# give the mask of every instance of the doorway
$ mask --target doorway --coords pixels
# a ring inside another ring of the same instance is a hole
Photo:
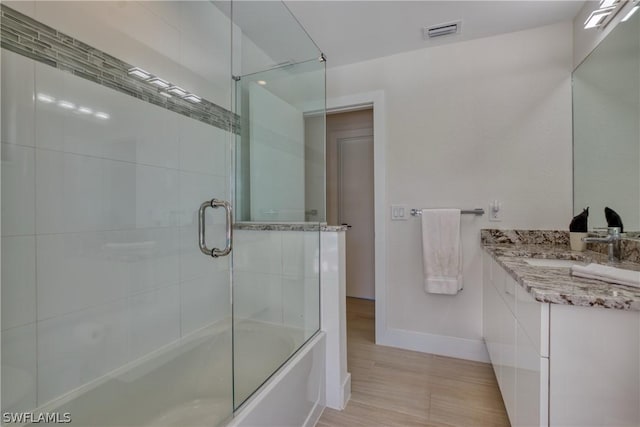
[[[347,278],[346,291],[347,297],[375,300],[374,201],[373,110],[368,108],[360,110],[336,113],[327,115],[326,134],[327,147],[326,151],[327,161],[327,223],[348,225],[350,227],[346,235],[346,274]]]

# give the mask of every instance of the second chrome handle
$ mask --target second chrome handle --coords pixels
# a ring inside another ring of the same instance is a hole
[[[214,199],[202,203],[199,209],[198,219],[199,227],[199,247],[202,253],[215,258],[228,255],[232,249],[232,211],[231,204],[223,200]],[[222,207],[225,209],[226,223],[226,240],[225,247],[222,249],[214,248],[210,249],[206,246],[205,229],[205,212],[208,207],[215,208]]]

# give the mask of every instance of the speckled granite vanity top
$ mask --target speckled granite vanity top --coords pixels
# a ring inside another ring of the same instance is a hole
[[[245,222],[236,222],[234,225],[234,229],[238,230],[261,231],[315,231],[332,232],[347,231],[348,226],[344,225],[331,225],[312,223],[267,223]]]
[[[538,236],[512,239],[513,235],[499,237],[496,230],[482,230],[482,244],[485,250],[530,294],[538,301],[542,302],[580,306],[590,306],[628,310],[640,310],[640,289],[627,286],[611,284],[601,281],[572,277],[568,267],[545,267],[529,265],[523,259],[528,258],[563,259],[581,261],[585,264],[592,262],[606,264],[608,256],[594,251],[579,252],[571,251],[567,243],[568,235],[564,237],[563,232],[537,232]],[[640,272],[640,264],[624,261],[615,266]],[[547,233],[543,237],[539,233]],[[542,243],[529,243],[533,241]]]

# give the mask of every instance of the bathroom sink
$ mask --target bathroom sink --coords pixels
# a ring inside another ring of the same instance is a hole
[[[546,267],[565,268],[569,268],[574,265],[579,264],[583,264],[583,262],[577,260],[555,259],[529,258],[527,258],[523,260],[528,264],[533,266]]]

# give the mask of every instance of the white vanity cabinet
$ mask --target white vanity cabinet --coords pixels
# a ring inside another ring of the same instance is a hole
[[[525,327],[517,317],[518,306],[535,301],[527,295],[531,300],[521,300],[520,287],[515,281],[490,255],[485,253],[483,257],[483,335],[510,421],[515,426],[548,426],[547,384],[548,380],[548,356],[542,355],[540,332],[536,340],[529,337],[528,333],[537,331],[532,321],[537,317],[531,307],[524,310],[527,314]],[[538,317],[538,332],[541,324],[540,317],[546,315],[541,310]],[[546,313],[548,324],[548,309]]]
[[[543,303],[538,302],[521,286],[487,253],[483,253],[483,335],[511,423],[514,427],[527,426],[640,426],[640,311]]]

